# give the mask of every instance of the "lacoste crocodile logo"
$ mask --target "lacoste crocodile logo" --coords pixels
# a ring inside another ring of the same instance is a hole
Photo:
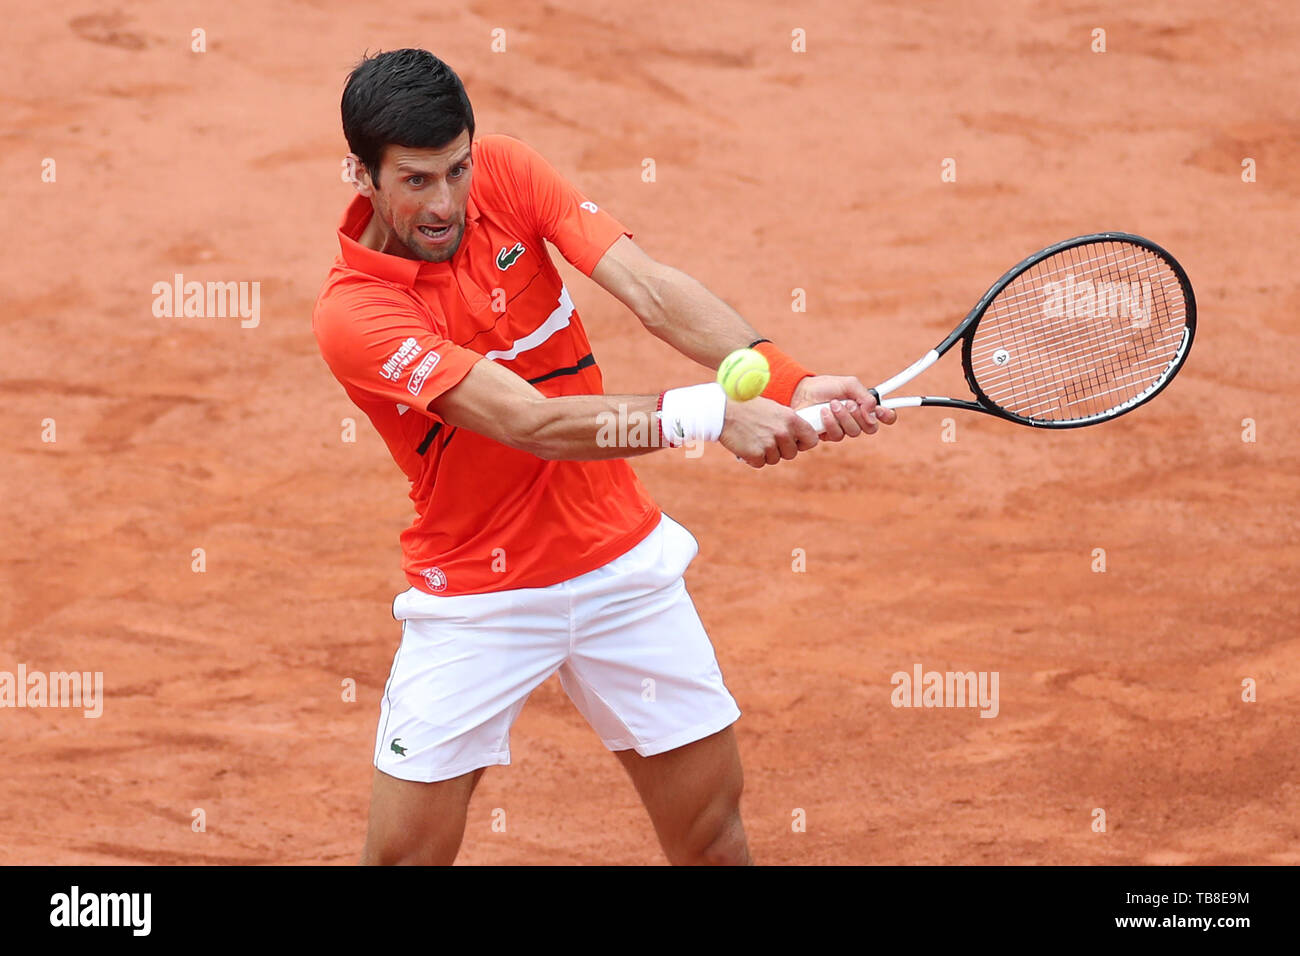
[[[399,745],[400,738],[394,738],[390,745],[391,750],[400,756],[405,756],[407,753],[407,748]]]
[[[504,271],[514,264],[517,259],[525,252],[525,247],[521,242],[517,242],[512,248],[503,247],[499,252],[496,259],[496,264],[499,270]]]

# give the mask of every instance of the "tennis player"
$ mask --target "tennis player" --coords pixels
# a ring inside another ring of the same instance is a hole
[[[471,793],[486,767],[510,763],[509,731],[531,691],[557,671],[567,695],[632,777],[670,863],[748,864],[750,857],[739,811],[743,773],[731,725],[740,716],[682,579],[699,546],[693,535],[657,508],[625,459],[666,447],[715,441],[755,468],[776,464],[818,444],[818,433],[791,409],[830,400],[823,441],[868,434],[894,419],[854,377],[811,375],[694,279],[645,255],[622,224],[571,186],[533,148],[504,135],[475,136],[474,114],[461,80],[426,50],[404,49],[368,57],[349,75],[340,108],[357,190],[337,231],[341,248],[318,299],[312,323],[323,357],[352,400],[369,417],[408,479],[417,517],[400,537],[408,589],[393,601],[403,635],[384,691],[374,750],[375,775],[363,863],[452,863],[460,847]],[[710,370],[736,348],[753,345],[769,359],[773,377],[762,398],[730,403],[715,382],[647,395],[607,395],[584,328],[547,250],[546,242],[633,311],[647,330]]]

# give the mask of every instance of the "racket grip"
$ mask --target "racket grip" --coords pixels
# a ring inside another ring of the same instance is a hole
[[[829,403],[822,403],[798,410],[797,414],[821,433],[825,431],[821,418],[821,411],[829,407]],[[920,404],[920,398],[909,398],[886,399],[877,401],[880,407],[891,408],[911,407]]]

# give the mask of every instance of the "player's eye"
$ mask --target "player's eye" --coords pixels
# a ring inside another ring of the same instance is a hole
[[[407,178],[408,185],[417,188],[423,185],[424,177],[420,175],[415,175]]]
[[[466,169],[467,168],[463,163],[454,168],[451,172],[451,178],[460,178]]]

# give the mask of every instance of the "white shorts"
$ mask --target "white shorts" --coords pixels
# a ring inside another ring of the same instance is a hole
[[[384,692],[373,763],[382,772],[401,779],[425,782],[449,779],[485,766],[510,764],[509,733],[529,694],[557,670],[566,693],[610,750],[635,749],[642,757],[662,753],[718,732],[736,721],[741,713],[723,681],[714,652],[684,585],[683,573],[699,549],[690,532],[666,515],[641,543],[602,567],[556,585],[441,598],[413,588],[396,596],[393,613],[403,624],[402,639]]]

